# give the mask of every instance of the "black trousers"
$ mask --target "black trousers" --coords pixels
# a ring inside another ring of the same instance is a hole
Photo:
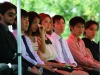
[[[22,75],[37,75],[37,74],[30,72],[26,70],[24,70],[24,74]],[[51,75],[48,73],[42,73],[42,75]]]
[[[15,65],[13,63],[10,69],[10,75],[18,75],[18,65]],[[23,70],[22,71],[23,73]]]
[[[59,70],[67,71],[68,72],[72,72],[74,70],[70,67],[72,69],[64,68],[56,68]],[[49,62],[58,63],[57,61],[53,60],[49,60]]]
[[[62,74],[55,72],[50,71],[44,68],[43,70],[43,74],[41,75],[62,75]],[[24,74],[22,75],[37,75],[37,74],[30,72],[29,71],[24,69]]]
[[[64,75],[57,72],[53,72],[44,68],[43,67],[43,72],[47,74],[54,75]]]
[[[10,75],[10,69],[8,65],[4,63],[0,63],[0,75]]]
[[[34,74],[28,71],[27,70],[28,66],[27,68],[27,64],[31,67],[35,66],[29,62],[25,59],[23,57],[23,61],[22,65],[24,69],[24,75],[37,75],[35,74]],[[41,75],[62,75],[62,74],[54,72],[51,71],[44,68],[43,69],[43,74]],[[37,68],[39,68],[38,66]]]
[[[83,70],[86,72],[90,75],[100,75],[98,71],[90,70]]]

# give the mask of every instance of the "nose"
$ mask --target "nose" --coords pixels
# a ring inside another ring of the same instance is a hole
[[[60,26],[62,28],[64,28],[65,24],[61,23]]]
[[[26,20],[26,24],[29,24],[29,22],[30,21]]]
[[[51,26],[51,23],[48,23],[48,26]]]
[[[38,24],[35,24],[35,27],[38,27]]]
[[[17,16],[13,15],[12,18],[15,19],[16,17]]]

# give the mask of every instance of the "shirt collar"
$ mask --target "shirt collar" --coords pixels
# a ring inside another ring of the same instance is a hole
[[[17,35],[17,29],[14,29],[13,32],[15,32]],[[21,36],[26,34],[21,33]]]
[[[74,34],[70,34],[70,36],[68,37],[70,37],[75,41],[80,41],[81,39],[80,38],[76,39],[73,35]]]
[[[10,30],[6,27],[6,26],[1,23],[0,22],[0,26],[1,24],[5,30],[8,31]]]
[[[53,33],[58,40],[60,40],[62,37],[58,35],[54,32]]]

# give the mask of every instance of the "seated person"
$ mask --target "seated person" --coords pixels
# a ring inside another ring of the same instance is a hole
[[[40,22],[40,18],[38,14],[36,12],[32,11],[30,12],[28,12],[29,18],[29,26],[27,31],[24,32],[28,35],[27,36],[31,39],[31,42],[33,47],[33,51],[34,49],[37,54],[40,50],[41,54],[41,56],[40,57],[46,65],[49,65],[53,67],[60,68],[61,67],[63,68],[67,65],[58,63],[47,62],[50,60],[54,60],[56,53],[49,39],[48,40],[47,36],[45,36],[46,32],[46,30],[49,30],[49,28],[47,28],[44,26],[39,27],[38,25]],[[68,75],[67,71],[63,71],[59,70],[60,73],[65,74],[67,73]],[[47,44],[45,43],[45,39],[44,38],[47,38],[46,40],[47,42]],[[48,17],[49,21],[46,19],[48,22],[51,21]],[[46,47],[46,52],[45,49],[45,45]],[[57,68],[56,71],[57,72],[58,72]],[[44,23],[43,25],[45,25]]]
[[[85,23],[85,27],[83,28],[85,28],[84,33],[84,38],[81,39],[84,41],[86,48],[90,48],[89,49],[93,56],[95,60],[99,61],[98,52],[99,54],[99,47],[97,43],[92,40],[95,38],[95,37],[99,28],[99,24],[96,22],[92,20],[90,20]]]
[[[71,33],[67,40],[68,44],[69,47],[72,54],[74,58],[78,64],[79,65],[83,68],[88,68],[86,69],[91,68],[92,68],[90,72],[89,70],[89,74],[92,75],[97,74],[95,73],[99,74],[98,71],[99,73],[100,63],[96,61],[95,61],[91,55],[88,51],[87,48],[86,48],[84,43],[82,39],[81,40],[79,36],[83,33],[84,29],[85,20],[82,18],[78,16],[71,18],[71,20],[69,22],[70,29]],[[93,72],[94,70],[94,74]]]
[[[61,63],[65,63],[69,65],[69,66],[74,68],[73,69],[73,71],[71,73],[72,75],[76,74],[74,75],[88,75],[88,73],[84,71],[83,72],[81,68],[80,67],[78,71],[76,70],[75,69],[74,71],[75,67],[77,67],[77,64],[74,59],[71,53],[67,43],[66,40],[63,39],[62,36],[61,36],[65,28],[65,19],[60,15],[55,15],[55,17],[54,15],[52,19],[53,21],[53,27],[54,31],[50,37],[50,38],[52,42],[52,44],[57,54],[55,60]]]

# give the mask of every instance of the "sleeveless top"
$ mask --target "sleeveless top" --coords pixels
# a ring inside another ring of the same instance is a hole
[[[46,52],[45,53],[41,53],[41,55],[42,55],[44,59],[48,61],[49,60],[54,60],[56,56],[56,52],[52,44],[52,43],[48,37],[47,36],[47,40],[45,40],[46,46]]]
[[[39,37],[34,37],[34,43],[32,40],[32,45],[34,50],[36,51],[40,48],[39,47],[37,39]]]
[[[43,53],[40,51],[41,56],[46,60],[48,61],[49,60],[54,60],[56,56],[56,52],[52,45],[52,43],[48,37],[46,41],[45,39],[46,48],[46,52],[44,53]],[[35,37],[34,41],[35,39],[35,42],[32,42],[33,48],[36,52],[39,50],[38,40],[37,42],[38,38],[40,40],[42,39],[39,37]],[[41,44],[42,44],[42,43],[41,42]]]

